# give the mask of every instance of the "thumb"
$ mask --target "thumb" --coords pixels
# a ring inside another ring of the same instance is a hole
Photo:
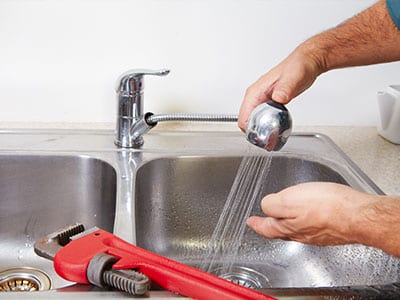
[[[298,74],[288,74],[284,73],[281,77],[276,83],[273,90],[271,97],[274,101],[284,104],[288,103],[296,96],[301,93],[301,88],[302,84],[301,79],[296,76]]]
[[[289,70],[285,70],[282,74],[280,78],[276,83],[273,91],[271,96],[272,100],[280,103],[285,104],[289,103],[292,99],[302,93],[310,87],[318,76],[311,71],[294,66]]]
[[[289,99],[288,93],[284,90],[286,89],[275,87],[273,92],[272,93],[271,98],[272,100],[282,104],[287,104],[291,99],[290,97]]]

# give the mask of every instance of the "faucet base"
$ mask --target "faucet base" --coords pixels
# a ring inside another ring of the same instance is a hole
[[[114,143],[117,147],[122,148],[140,148],[143,146],[144,142],[144,141],[142,137],[140,137],[136,139],[132,141],[133,140],[127,141],[115,140]]]

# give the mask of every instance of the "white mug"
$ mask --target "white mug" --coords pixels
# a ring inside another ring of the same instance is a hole
[[[377,97],[380,115],[380,122],[377,127],[378,133],[383,137],[391,142],[396,144],[400,144],[400,84],[398,85],[389,85],[385,91],[378,91]]]

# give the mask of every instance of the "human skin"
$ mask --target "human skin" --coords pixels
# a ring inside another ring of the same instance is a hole
[[[277,193],[266,196],[262,201],[262,208],[267,217],[250,217],[247,222],[256,232],[268,238],[278,238],[320,245],[333,245],[353,243],[359,243],[380,248],[390,254],[400,257],[400,197],[380,196],[358,192],[349,187],[333,183],[314,182],[294,186]],[[385,1],[382,0],[352,18],[332,29],[315,36],[298,46],[287,58],[261,77],[248,88],[241,106],[238,121],[239,126],[244,132],[250,112],[259,104],[271,99],[282,104],[286,104],[310,87],[319,75],[332,69],[388,62],[400,60],[400,33],[388,13]]]
[[[298,241],[304,243],[324,246],[357,243],[380,248],[390,254],[400,257],[400,233],[398,229],[400,225],[399,217],[400,213],[400,197],[395,197],[371,195],[357,191],[347,186],[334,183],[320,182],[311,182],[292,186],[278,193],[268,195],[262,200],[261,207],[267,217],[252,216],[247,220],[247,224],[263,237]]]
[[[379,1],[374,5],[338,26],[313,37],[301,44],[284,60],[261,77],[247,89],[240,109],[238,121],[239,127],[244,131],[246,127],[248,118],[252,110],[259,104],[271,99],[282,104],[286,104],[311,86],[318,76],[332,69],[396,61],[400,59],[400,33],[389,15],[384,1]]]

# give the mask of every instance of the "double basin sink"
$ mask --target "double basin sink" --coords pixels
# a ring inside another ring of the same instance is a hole
[[[60,130],[22,131],[0,131],[0,290],[42,290],[38,293],[0,293],[0,297],[40,297],[48,294],[55,298],[96,298],[96,293],[108,293],[110,298],[118,298],[119,292],[101,291],[95,288],[75,285],[62,279],[53,271],[52,262],[37,256],[32,249],[34,241],[66,225],[77,222],[83,223],[88,228],[95,226],[110,231],[128,241],[149,250],[187,264],[198,266],[207,252],[207,246],[223,208],[243,156],[259,156],[267,153],[247,143],[240,132],[152,132],[145,137],[145,144],[142,149],[124,150],[114,147],[112,131],[64,131]],[[323,295],[379,295],[383,292],[395,292],[400,278],[399,260],[376,249],[359,245],[320,247],[288,241],[264,239],[247,228],[241,245],[233,263],[236,268],[232,276],[240,282],[252,282],[259,291],[281,297],[315,297]],[[273,153],[269,175],[263,187],[263,195],[303,182],[314,181],[326,181],[346,184],[367,193],[382,194],[379,189],[329,138],[318,134],[294,134],[281,152]],[[175,297],[164,291],[150,291],[150,297]],[[261,215],[258,201],[251,213]]]

